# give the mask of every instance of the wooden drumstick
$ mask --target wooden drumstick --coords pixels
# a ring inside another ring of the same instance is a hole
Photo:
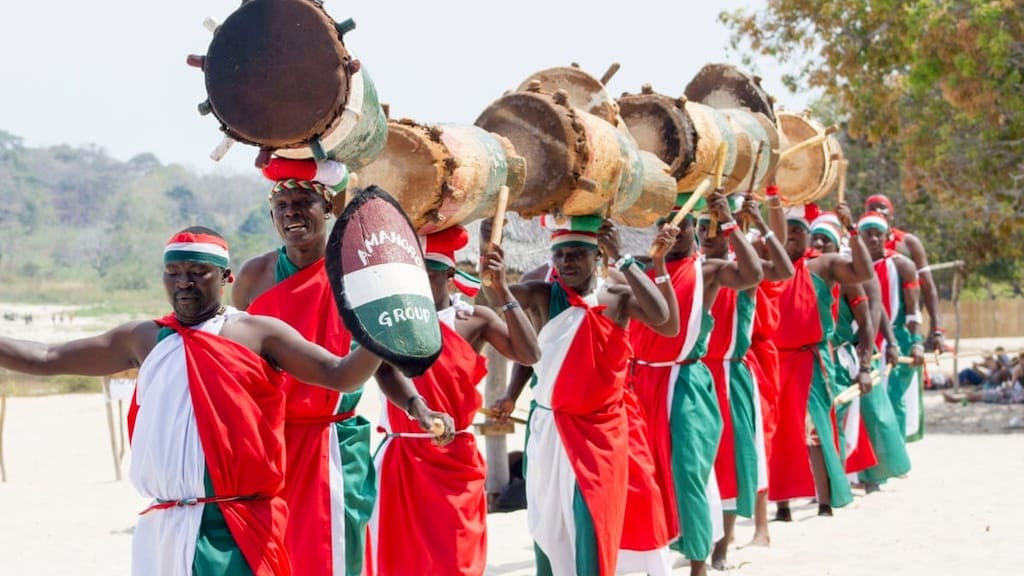
[[[763,153],[764,145],[764,141],[760,141],[754,159],[753,167],[747,191],[744,197],[745,201],[752,197],[758,166]],[[743,232],[747,232],[750,223],[749,218],[743,218],[742,227]]]
[[[717,192],[722,191],[722,183],[725,161],[728,150],[728,144],[725,142],[721,142],[717,151],[714,179],[714,190]],[[716,213],[712,211],[711,214],[710,226],[708,232],[708,238],[714,238],[717,234],[718,219]]]
[[[486,408],[479,408],[477,412],[491,418],[499,418],[499,413],[494,410]],[[524,425],[528,423],[527,420],[517,417],[509,415],[507,419],[513,422]]]
[[[509,194],[509,190],[507,186],[501,186],[499,189],[496,212],[493,218],[490,239],[487,249],[489,250],[492,245],[500,245],[501,241],[505,216]],[[486,273],[482,281],[485,286],[491,286],[493,280],[491,273]]]
[[[841,204],[845,201],[847,169],[848,167],[848,161],[842,160],[839,166],[839,180],[837,197],[837,204]]]
[[[818,145],[825,141],[830,136],[838,131],[838,126],[834,125],[829,127],[822,133],[802,141],[780,152],[780,162],[795,153],[803,150],[812,146]]]
[[[700,199],[704,197],[707,192],[711,187],[711,180],[706,178],[698,186],[692,193],[690,197],[687,201],[676,213],[669,223],[672,226],[678,226],[685,216],[691,212]],[[652,247],[648,256],[653,257],[657,249]]]

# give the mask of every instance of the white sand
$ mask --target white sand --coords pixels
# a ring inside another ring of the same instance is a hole
[[[1024,420],[1024,406],[944,405],[938,393],[927,394],[928,433],[923,441],[910,446],[914,469],[907,479],[891,481],[880,493],[862,496],[831,519],[814,517],[815,507],[796,502],[792,524],[772,524],[773,547],[731,549],[732,572],[751,575],[972,574],[1010,574],[1021,573],[1020,540],[1024,532],[1024,503],[1019,486],[1024,474],[1024,436],[1021,429],[1006,428],[1013,419]],[[8,399],[3,438],[8,481],[0,486],[0,575],[128,575],[130,562],[130,537],[137,513],[146,505],[127,481],[115,482],[103,398],[97,394]],[[532,544],[526,531],[525,511],[489,515],[489,575],[533,575]],[[38,317],[31,335],[21,326],[0,322],[0,334],[36,338],[50,322],[41,323]],[[1024,340],[965,342],[964,349],[989,349],[1001,343],[1014,353]],[[372,384],[359,410],[374,417],[380,406]],[[749,521],[739,522],[736,543],[745,544],[753,531]],[[522,434],[510,437],[509,449],[521,449]],[[130,452],[122,465],[127,476]]]

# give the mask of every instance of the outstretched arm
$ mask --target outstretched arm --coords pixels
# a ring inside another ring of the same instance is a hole
[[[512,367],[510,378],[505,393],[491,407],[497,414],[496,418],[500,422],[506,421],[507,419],[515,409],[516,403],[522,392],[534,373],[534,368],[516,363]]]
[[[661,291],[632,258],[627,258],[625,263],[620,264],[619,268],[632,292],[626,297],[625,311],[628,316],[651,326],[660,326],[670,319],[668,305]],[[605,222],[598,234],[598,243],[608,261],[622,261],[621,244],[618,231],[610,221]],[[626,320],[619,316],[619,323],[622,324]]]
[[[156,341],[157,327],[152,321],[137,321],[124,324],[100,335],[58,344],[51,344],[0,337],[0,367],[19,372],[36,375],[74,374],[89,376],[104,376],[139,366]]]
[[[741,213],[753,224],[760,234],[760,240],[766,253],[767,259],[761,262],[764,280],[781,281],[792,277],[795,273],[795,269],[784,248],[786,232],[784,224],[785,220],[780,202],[769,202],[769,212],[772,219],[781,218],[783,233],[781,237],[776,233],[774,227],[770,230],[762,216],[758,203],[752,198],[748,198],[745,202]]]
[[[842,296],[850,306],[857,325],[857,349],[860,369],[857,380],[861,388],[862,393],[870,392],[872,385],[872,381],[870,377],[876,327],[872,320],[869,299],[861,285],[848,285],[842,287]]]

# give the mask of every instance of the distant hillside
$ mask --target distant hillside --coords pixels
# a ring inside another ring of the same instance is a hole
[[[94,287],[106,292],[129,291],[160,293],[161,246],[173,232],[190,225],[205,225],[225,234],[231,246],[233,266],[276,245],[276,235],[270,222],[266,201],[267,185],[258,175],[226,177],[196,174],[177,164],[163,165],[152,154],[141,154],[123,163],[95,147],[75,148],[67,146],[27,148],[18,137],[0,130],[0,300],[29,296],[48,300],[50,289],[65,289],[61,296],[75,300],[79,288]],[[69,287],[77,293],[66,293]]]

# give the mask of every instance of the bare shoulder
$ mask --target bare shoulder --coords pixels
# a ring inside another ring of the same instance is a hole
[[[251,281],[265,275],[269,270],[273,270],[277,263],[278,257],[278,250],[273,250],[264,254],[247,259],[242,263],[236,276],[236,281],[240,281],[244,280]]]
[[[232,290],[232,303],[237,307],[244,310],[261,294],[276,283],[276,267],[279,253],[275,250],[246,260],[241,266],[235,276],[235,280]]]

